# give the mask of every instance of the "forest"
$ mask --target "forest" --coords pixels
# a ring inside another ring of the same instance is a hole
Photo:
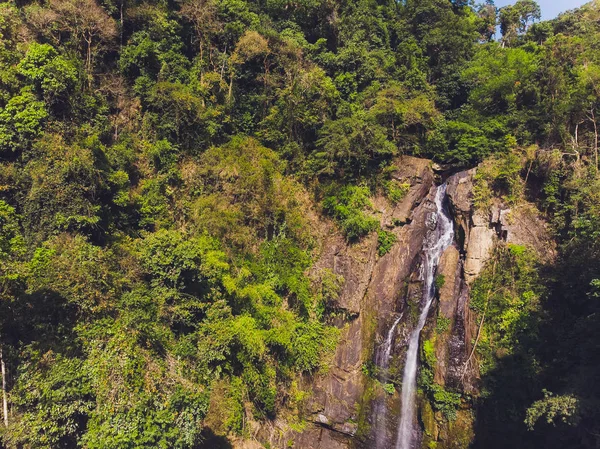
[[[456,0],[15,0],[0,2],[0,350],[3,404],[0,448],[233,448],[228,441],[249,437],[249,423],[285,419],[301,431],[307,380],[328,370],[340,338],[340,311],[332,306],[344,280],[329,270],[313,271],[323,234],[319,223],[330,220],[350,245],[359,245],[363,237],[377,232],[379,257],[386,254],[396,239],[370,212],[370,197],[379,193],[395,203],[405,195],[406,186],[391,181],[391,161],[404,155],[430,159],[444,171],[483,167],[474,201],[484,204],[494,194],[510,204],[524,199],[534,203],[547,222],[558,254],[552,263],[540,263],[524,247],[500,247],[473,287],[470,308],[485,315],[485,336],[475,353],[481,368],[481,395],[468,399],[477,417],[474,441],[454,448],[596,448],[600,443],[600,184],[599,163],[600,89],[600,2],[595,1],[548,21],[540,21],[541,9],[533,0],[519,0],[507,7]]]

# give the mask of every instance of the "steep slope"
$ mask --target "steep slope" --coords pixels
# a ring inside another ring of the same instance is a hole
[[[311,393],[300,411],[307,422],[302,430],[292,429],[282,419],[269,426],[256,424],[254,438],[271,447],[289,447],[317,449],[334,449],[372,447],[385,448],[395,447],[399,422],[401,380],[409,337],[414,328],[423,294],[422,273],[423,243],[432,225],[429,219],[436,208],[434,202],[436,177],[428,160],[404,157],[395,161],[394,178],[411,186],[404,198],[394,205],[383,197],[372,198],[381,224],[392,230],[398,239],[389,252],[380,258],[377,253],[377,236],[373,234],[352,245],[332,229],[323,241],[321,256],[311,271],[327,269],[343,278],[342,291],[332,307],[339,312],[338,322],[342,335],[331,366],[326,374],[302,378],[302,386]],[[452,174],[447,180],[447,194],[457,238],[442,254],[436,274],[436,297],[421,338],[418,412],[420,432],[418,437],[424,447],[435,443],[437,448],[468,447],[474,437],[475,407],[481,386],[478,357],[474,352],[482,319],[469,306],[471,287],[485,266],[493,260],[496,245],[527,245],[546,257],[552,257],[553,246],[544,223],[531,205],[523,204],[511,210],[497,197],[491,210],[475,207],[473,193],[477,169]],[[240,441],[239,448],[251,448],[253,443]],[[382,351],[387,353],[387,363]]]

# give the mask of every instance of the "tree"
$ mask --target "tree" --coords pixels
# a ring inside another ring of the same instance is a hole
[[[37,100],[36,96],[28,89],[23,89],[19,95],[14,96],[9,100],[4,109],[0,111],[0,150],[7,152],[20,152],[30,147],[36,138],[41,134],[42,126],[48,115],[43,102]]]
[[[332,175],[336,174],[349,177],[364,175],[370,168],[375,166],[387,158],[397,154],[397,147],[387,139],[387,133],[385,128],[367,117],[364,113],[359,112],[349,117],[343,118],[326,123],[321,132],[317,143],[319,151],[315,152],[308,162],[309,169],[318,175]]]
[[[211,42],[210,44],[211,35],[220,29],[221,25],[217,17],[217,7],[214,0],[186,0],[181,7],[181,14],[193,24],[199,47],[200,62],[204,60],[204,49],[206,45],[209,49],[209,59],[211,64],[213,64]]]
[[[0,202],[0,310],[2,317],[0,320],[0,368],[2,396],[2,413],[4,426],[8,427],[9,423],[8,406],[8,397],[7,364],[4,348],[5,344],[5,339],[4,330],[8,314],[6,313],[7,302],[11,300],[11,288],[17,276],[12,270],[10,265],[23,255],[25,248],[24,240],[21,234],[19,223],[19,218],[14,208],[1,199]]]
[[[493,38],[496,33],[496,28],[498,20],[497,13],[497,9],[494,4],[493,0],[487,0],[485,4],[481,4],[477,12],[481,23],[480,24],[481,41],[486,42],[491,42]]]
[[[85,56],[85,64],[88,75],[92,74],[94,60],[101,52],[110,48],[112,41],[118,36],[116,23],[95,0],[49,0],[48,7],[43,9],[33,9],[32,12],[36,18],[34,24],[40,33],[52,35],[53,30],[59,33],[58,42],[68,36],[78,48],[82,50]]]
[[[420,146],[424,143],[427,132],[433,128],[435,123],[440,117],[440,113],[436,108],[430,93],[409,92],[404,86],[392,82],[390,85],[378,91],[373,104],[369,110],[369,115],[375,118],[378,123],[390,130],[390,140],[394,142],[398,148],[406,152],[411,151],[418,152]]]
[[[541,15],[541,10],[538,4],[533,0],[520,0],[513,4],[499,9],[499,19],[501,31],[503,37],[502,41],[503,45],[511,45],[520,34],[524,34],[527,30],[530,23],[540,19]]]
[[[78,73],[77,68],[72,61],[59,55],[57,51],[50,45],[33,43],[28,50],[25,56],[18,65],[19,74],[21,75],[39,91],[49,105],[68,98],[68,94],[75,88],[78,78]]]

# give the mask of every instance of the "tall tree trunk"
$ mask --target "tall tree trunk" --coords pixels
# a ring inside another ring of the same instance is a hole
[[[3,419],[5,427],[8,427],[8,404],[7,397],[6,374],[6,369],[1,345],[0,347],[0,362],[2,381],[2,391],[3,413]]]

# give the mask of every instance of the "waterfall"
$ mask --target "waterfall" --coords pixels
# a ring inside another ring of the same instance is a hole
[[[402,312],[395,320],[390,328],[384,341],[377,351],[376,360],[375,359],[377,366],[381,369],[383,375],[379,378],[383,382],[387,382],[389,379],[388,371],[390,362],[392,347],[396,329],[403,316]],[[387,424],[387,409],[385,402],[381,402],[376,405],[376,411],[378,427],[378,431],[376,437],[376,449],[387,449],[387,434],[386,430]]]
[[[385,370],[389,369],[389,363],[391,354],[391,350],[396,328],[401,320],[404,314],[400,314],[394,322],[389,330],[385,340],[383,344],[379,350],[377,355],[376,362],[379,367]],[[385,377],[387,378],[387,373]]]
[[[435,275],[440,258],[445,249],[452,243],[454,235],[452,221],[444,205],[446,194],[446,184],[442,184],[437,189],[435,197],[436,212],[429,217],[428,222],[430,229],[425,239],[423,247],[424,260],[423,265],[423,289],[422,308],[417,325],[410,335],[403,376],[401,398],[401,412],[396,449],[413,449],[415,437],[415,419],[416,379],[418,359],[419,338],[426,321],[435,293]]]

